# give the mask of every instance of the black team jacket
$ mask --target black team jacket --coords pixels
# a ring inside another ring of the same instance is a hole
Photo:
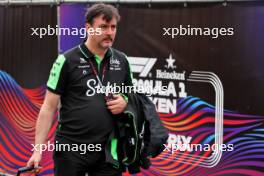
[[[158,156],[165,148],[163,144],[166,144],[168,136],[168,131],[163,125],[156,111],[155,106],[148,97],[143,94],[135,93],[129,93],[128,96],[128,104],[126,110],[121,114],[115,117],[115,129],[110,136],[108,143],[106,147],[106,161],[112,163],[114,167],[118,168],[125,172],[127,168],[130,174],[134,174],[140,172],[140,168],[148,169],[151,164],[149,159]],[[115,146],[117,151],[116,156],[113,150],[113,146]],[[117,139],[116,142],[113,143],[113,139]]]

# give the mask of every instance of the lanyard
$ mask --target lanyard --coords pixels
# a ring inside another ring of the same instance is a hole
[[[102,80],[100,80],[99,76],[96,70],[94,64],[90,61],[92,60],[88,59],[90,65],[91,65],[94,75],[95,75],[98,82],[101,88],[102,86],[103,88],[103,82],[105,74],[106,68],[106,63],[104,64],[103,69],[102,76]]]
[[[82,53],[87,59],[88,60],[90,65],[91,65],[94,75],[95,75],[98,82],[101,88],[102,86],[103,88],[103,82],[105,74],[107,62],[104,64],[102,75],[102,81],[101,81],[97,72],[94,65],[89,58],[82,49],[80,44],[79,47],[79,48]],[[113,57],[114,56],[111,56],[111,60]],[[112,51],[110,47],[111,53]]]

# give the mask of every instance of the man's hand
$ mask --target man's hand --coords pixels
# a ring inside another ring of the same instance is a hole
[[[44,144],[48,133],[51,127],[53,119],[53,116],[56,111],[60,100],[60,96],[51,92],[48,90],[47,89],[45,98],[40,110],[36,124],[35,144]],[[39,150],[34,150],[33,154],[32,155],[27,164],[27,166],[34,166],[35,169],[34,170],[35,172],[39,170],[39,168],[38,167],[42,157],[41,152],[41,148],[37,149]]]
[[[114,99],[115,100],[108,101],[106,104],[108,108],[112,113],[112,114],[116,114],[114,115],[122,113],[125,109],[127,105],[127,103],[124,99],[122,95],[113,95]]]
[[[36,173],[36,174],[40,172],[40,169],[39,164],[42,158],[42,156],[40,152],[38,151],[34,151],[31,157],[27,163],[27,167],[31,166],[35,166],[33,167],[37,169],[34,169],[34,173]]]

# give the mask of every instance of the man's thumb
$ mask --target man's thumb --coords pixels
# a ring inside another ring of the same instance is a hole
[[[34,164],[34,168],[37,168],[39,166],[39,162],[36,162],[35,160]]]

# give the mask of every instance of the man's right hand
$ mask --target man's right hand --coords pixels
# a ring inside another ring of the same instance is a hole
[[[39,166],[39,164],[42,158],[42,154],[38,151],[34,151],[31,157],[27,163],[28,168],[30,166],[34,166],[34,168],[38,168]],[[36,169],[35,173],[36,172],[40,172],[38,170],[40,169]]]
[[[44,144],[46,140],[47,135],[51,127],[53,119],[53,116],[56,111],[60,100],[60,96],[51,92],[47,90],[46,93],[45,98],[40,110],[36,124],[35,141],[35,145]],[[36,151],[34,146],[34,151],[31,157],[27,163],[27,166],[34,166],[35,170],[39,170],[39,164],[42,158],[42,152],[41,148],[37,148]]]

